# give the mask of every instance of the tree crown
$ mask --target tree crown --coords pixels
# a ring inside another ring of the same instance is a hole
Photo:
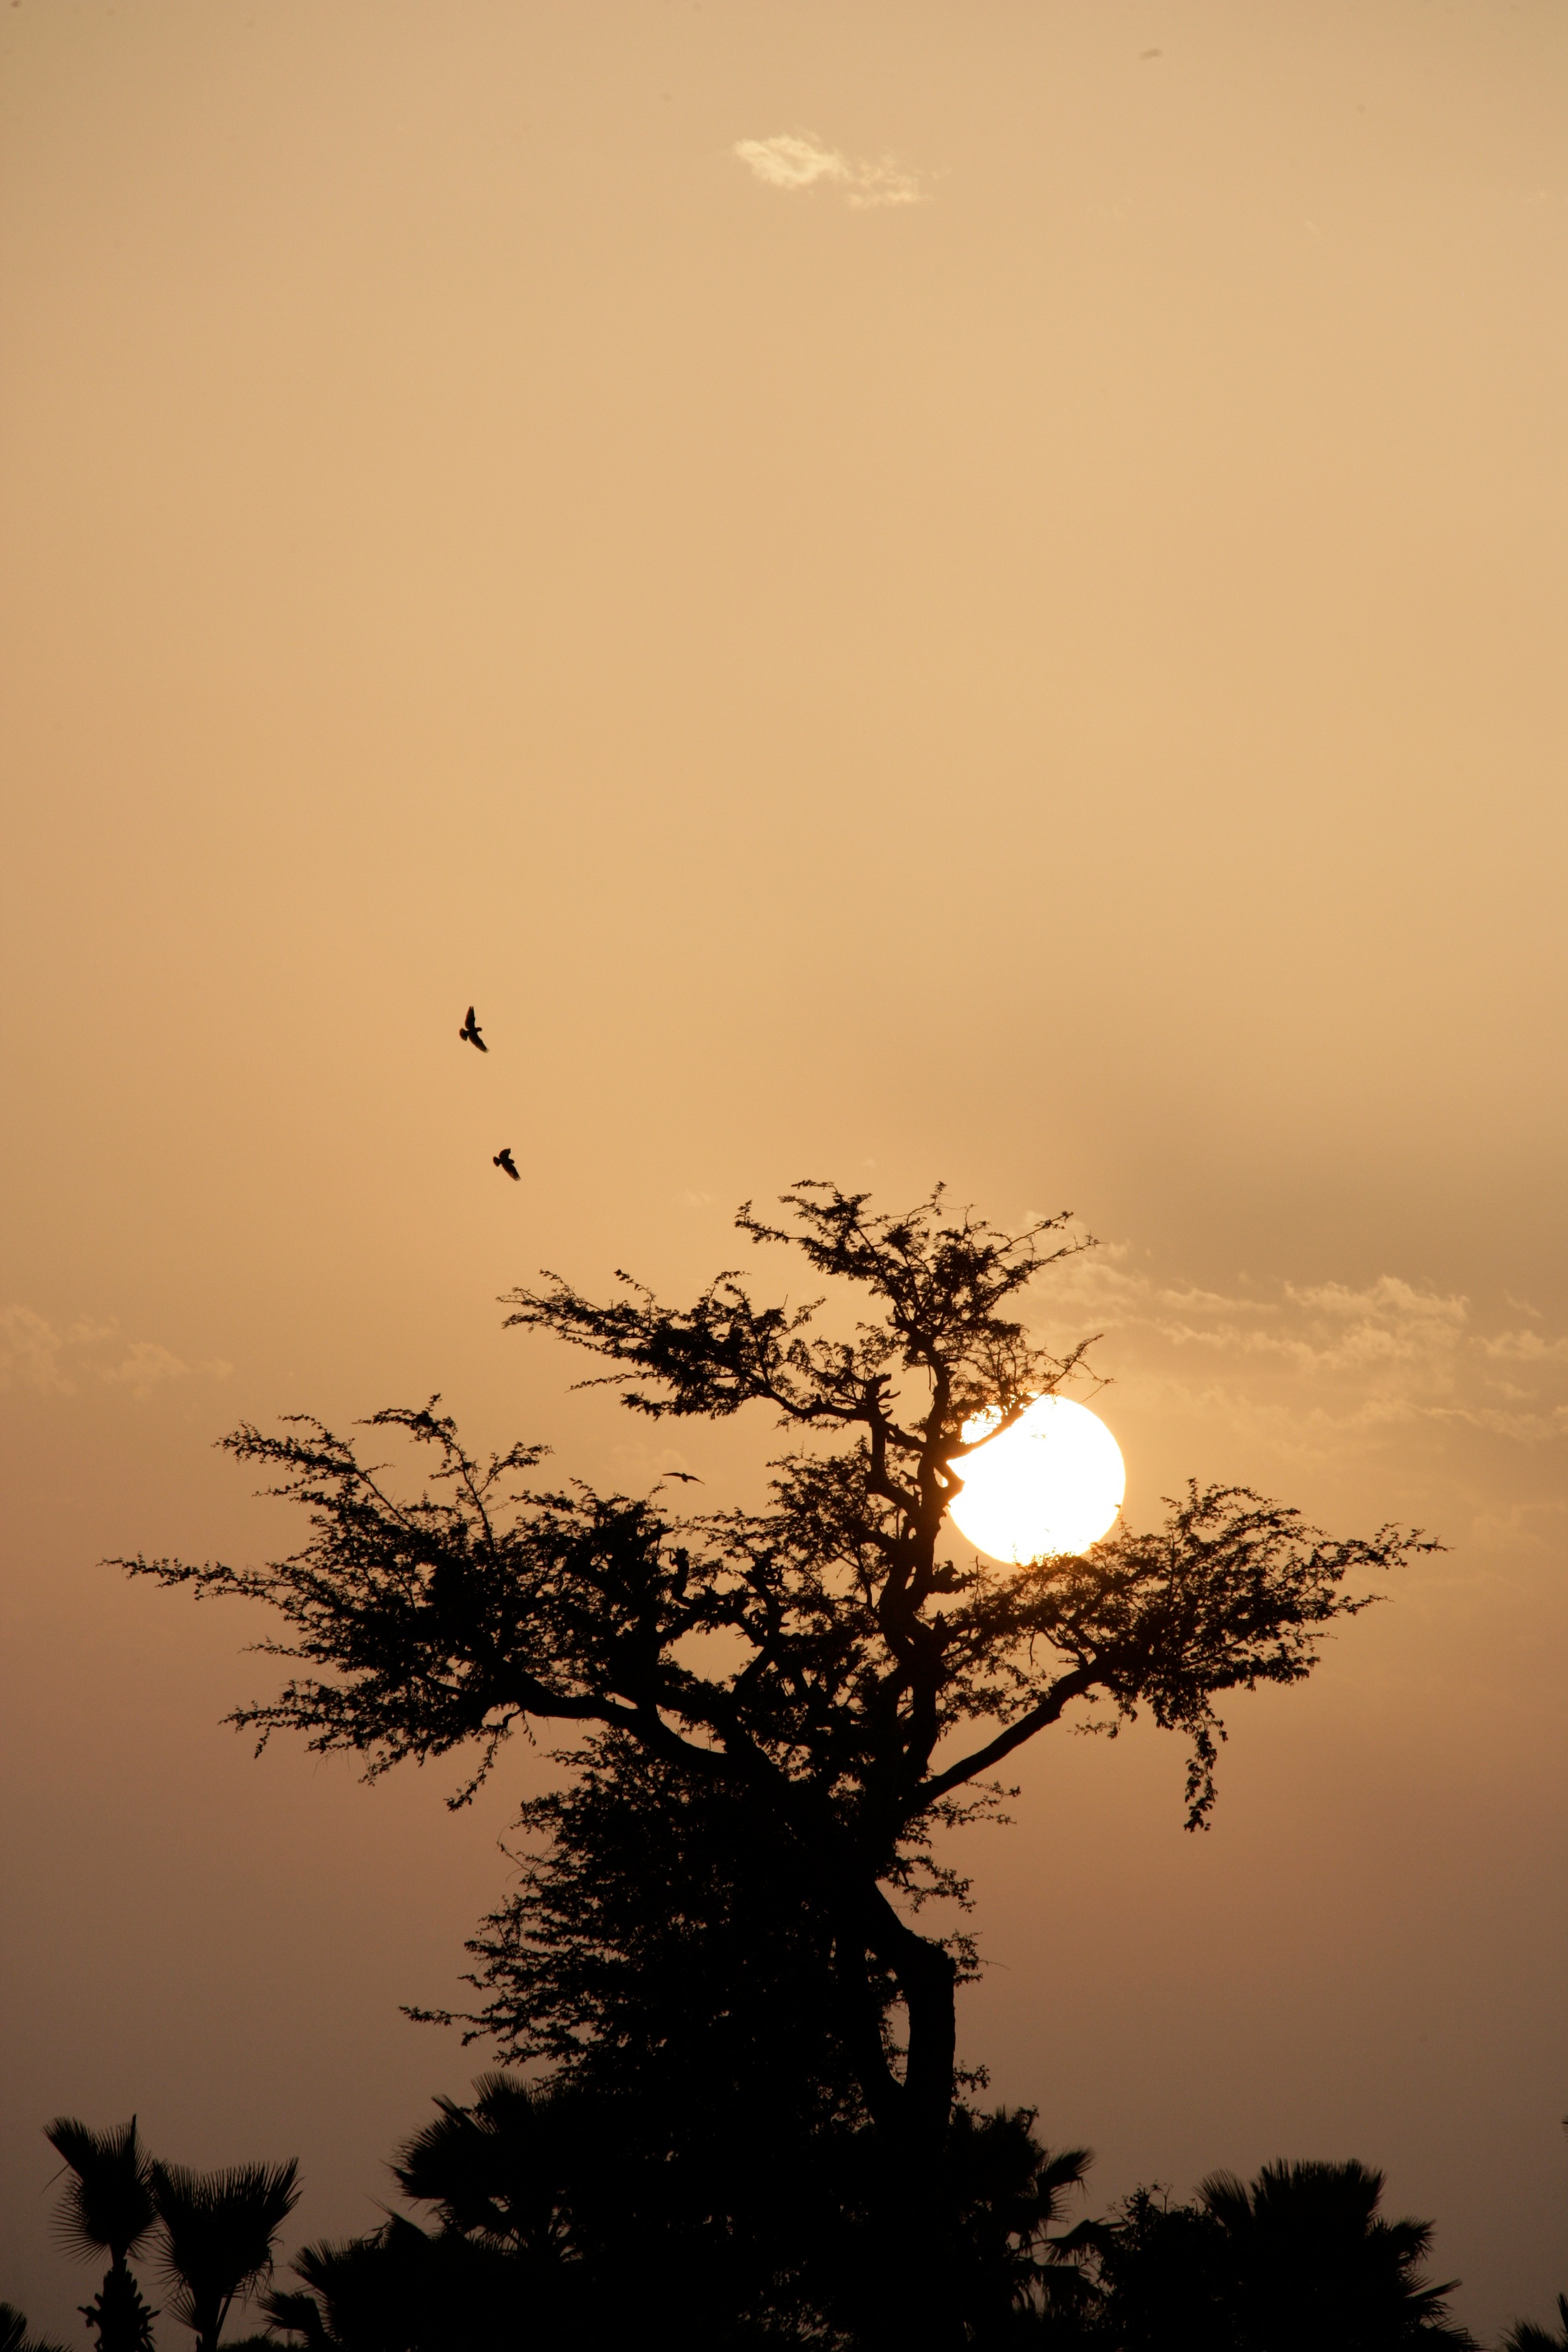
[[[557,1277],[510,1297],[510,1323],[552,1331],[606,1360],[630,1410],[724,1417],[757,1402],[812,1444],[776,1462],[769,1507],[677,1517],[664,1501],[531,1487],[543,1449],[521,1445],[480,1462],[436,1407],[384,1410],[368,1423],[428,1450],[433,1475],[412,1500],[321,1423],[298,1419],[279,1436],[245,1425],[224,1443],[310,1514],[311,1538],[294,1558],[258,1570],[135,1560],[132,1571],[267,1600],[284,1615],[292,1639],[261,1645],[307,1666],[278,1696],[235,1717],[260,1731],[299,1729],[318,1748],[355,1749],[374,1772],[404,1757],[476,1752],[475,1787],[510,1731],[531,1718],[624,1732],[689,1772],[742,1783],[808,1838],[831,1830],[880,1874],[909,1881],[928,1827],[991,1801],[988,1776],[1023,1741],[1079,1704],[1113,1727],[1143,1706],[1190,1740],[1189,1822],[1201,1823],[1212,1802],[1221,1694],[1307,1675],[1326,1626],[1370,1600],[1346,1580],[1421,1549],[1420,1538],[1386,1527],[1370,1539],[1330,1540],[1291,1510],[1243,1488],[1191,1486],[1156,1533],[1119,1528],[1083,1555],[1004,1570],[953,1552],[943,1521],[968,1424],[989,1413],[988,1435],[1081,1369],[1088,1342],[1058,1358],[1032,1342],[1015,1304],[1027,1283],[1080,1245],[1059,1215],[1007,1234],[946,1207],[940,1190],[906,1214],[873,1215],[864,1194],[804,1182],[784,1197],[794,1226],[771,1226],[744,1206],[736,1222],[753,1242],[796,1246],[815,1273],[851,1287],[871,1305],[847,1338],[820,1328],[819,1306],[758,1305],[735,1273],[720,1276],[689,1307],[668,1308],[625,1276],[626,1296],[598,1305]]]

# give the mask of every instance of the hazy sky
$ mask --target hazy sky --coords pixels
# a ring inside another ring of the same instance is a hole
[[[906,1203],[939,1176],[999,1221],[1070,1205],[1106,1246],[1039,1297],[1045,1333],[1095,1331],[1136,1521],[1184,1475],[1247,1478],[1346,1532],[1415,1518],[1451,1546],[1340,1637],[1312,1685],[1236,1703],[1213,1835],[1184,1837],[1175,1742],[1047,1740],[1027,1754],[1016,1827],[974,1845],[988,1979],[965,2000],[963,2045],[1055,2139],[1095,2145],[1094,2199],[1287,2154],[1384,2164],[1394,2208],[1437,2217],[1437,2263],[1481,2330],[1568,2287],[1568,1838],[1563,693],[1568,15],[1548,0],[15,0],[0,16],[5,758],[3,1277],[5,2071],[0,2291],[74,2340],[87,2285],[48,2247],[47,2117],[139,2116],[159,2151],[196,2164],[299,2154],[309,2182],[289,2241],[374,2224],[390,2148],[485,2059],[396,2010],[450,1997],[527,1765],[455,1820],[436,1773],[376,1788],[279,1748],[258,1766],[217,1717],[270,1680],[240,1616],[121,1583],[96,1562],[121,1550],[253,1557],[297,1538],[210,1448],[236,1419],[309,1407],[340,1421],[440,1389],[475,1436],[549,1439],[563,1470],[639,1489],[677,1459],[738,1493],[769,1450],[761,1422],[664,1451],[544,1342],[501,1331],[496,1295],[545,1263],[593,1286],[625,1264],[677,1293],[737,1256],[733,1205],[816,1172]],[[454,1034],[471,997],[494,1050],[481,1062]]]

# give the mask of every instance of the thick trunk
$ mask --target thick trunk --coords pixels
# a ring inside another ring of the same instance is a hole
[[[878,1889],[862,1919],[858,1943],[893,1972],[903,2000],[907,2024],[906,2060],[901,2082],[888,2068],[878,2043],[874,2063],[863,2040],[862,2084],[873,2122],[878,2153],[879,2275],[870,2281],[866,2343],[886,2352],[952,2352],[964,2342],[956,2274],[956,2231],[948,2199],[947,2158],[955,2063],[955,1969],[942,1947],[914,1933]]]

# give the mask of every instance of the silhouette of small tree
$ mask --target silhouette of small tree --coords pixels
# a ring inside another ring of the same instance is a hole
[[[1428,1546],[1391,1528],[1365,1539],[1330,1540],[1289,1509],[1242,1488],[1191,1488],[1156,1533],[1119,1529],[1084,1555],[1001,1571],[953,1552],[942,1531],[967,1422],[989,1411],[1001,1429],[1080,1369],[1083,1349],[1059,1359],[1032,1343],[1016,1307],[1029,1282],[1077,1246],[1060,1216],[1007,1234],[946,1207],[940,1191],[907,1215],[872,1214],[866,1196],[805,1182],[787,1194],[788,1228],[741,1211],[737,1223],[754,1244],[792,1245],[847,1302],[839,1322],[820,1320],[821,1305],[758,1305],[733,1272],[719,1276],[689,1307],[668,1308],[630,1280],[605,1304],[553,1277],[512,1297],[512,1324],[551,1331],[605,1360],[629,1409],[646,1415],[721,1419],[760,1404],[805,1444],[777,1462],[770,1507],[677,1518],[656,1501],[516,1490],[542,1457],[532,1445],[479,1461],[432,1406],[377,1413],[371,1427],[403,1432],[433,1457],[431,1486],[402,1499],[349,1443],[310,1419],[275,1437],[246,1425],[225,1443],[310,1512],[311,1538],[297,1557],[258,1570],[137,1559],[131,1572],[271,1603],[289,1631],[271,1650],[303,1665],[279,1696],[233,1720],[361,1754],[371,1772],[470,1748],[477,1788],[510,1733],[533,1720],[568,1727],[577,1758],[613,1776],[621,1757],[646,1755],[690,1789],[718,1789],[745,1816],[747,1839],[807,1893],[834,2028],[851,2065],[882,2180],[879,2314],[868,2339],[942,2348],[963,2341],[959,2234],[945,2175],[957,2078],[953,1997],[967,1958],[963,1942],[916,1925],[931,1897],[963,1898],[964,1882],[932,1853],[932,1835],[996,1811],[995,1770],[1038,1732],[1077,1714],[1112,1728],[1142,1709],[1189,1742],[1188,1822],[1200,1826],[1213,1801],[1221,1695],[1307,1675],[1326,1626],[1367,1604],[1350,1580]]]
[[[110,2259],[97,2297],[81,2308],[101,2352],[150,2352],[154,2310],[148,2306],[128,2263],[152,2233],[156,2219],[152,2186],[152,2161],[139,2138],[136,2119],[100,2133],[74,2117],[61,2116],[46,2126],[46,2136],[70,2174],[56,2215],[56,2232],[68,2251],[81,2260],[107,2252]]]

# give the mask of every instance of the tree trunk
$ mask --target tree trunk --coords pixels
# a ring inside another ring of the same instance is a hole
[[[81,2308],[89,2328],[98,2336],[98,2352],[152,2352],[152,2320],[157,2315],[145,2302],[123,2256],[116,2256],[93,2303]]]
[[[875,2081],[862,2079],[879,2157],[877,2195],[882,2209],[878,2236],[886,2267],[874,2284],[875,2313],[867,2341],[886,2352],[954,2352],[965,2340],[957,2282],[955,2218],[950,2210],[947,2162],[955,2064],[955,1969],[945,1950],[909,1927],[878,1888],[861,1944],[893,1971],[903,1999],[907,2022],[906,2061],[901,2083],[886,2065],[879,2048]]]

